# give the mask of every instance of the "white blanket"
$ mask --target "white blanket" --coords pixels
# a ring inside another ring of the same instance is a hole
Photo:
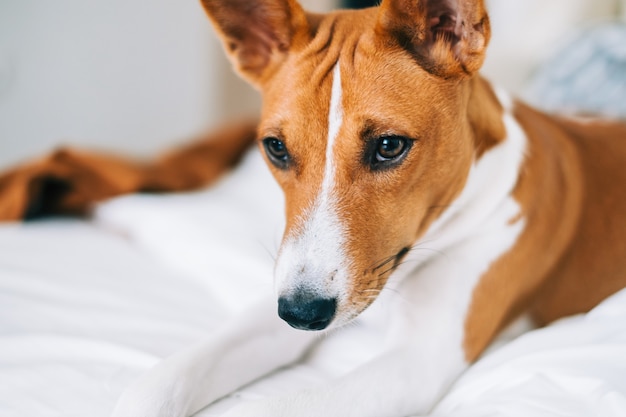
[[[131,381],[161,359],[205,337],[227,317],[271,291],[272,256],[276,253],[282,230],[282,198],[257,153],[253,152],[235,173],[210,190],[184,195],[123,197],[100,206],[94,222],[62,220],[0,226],[0,417],[109,416],[120,393]],[[515,416],[526,417],[622,417],[626,416],[626,289],[609,299],[588,314],[566,319],[493,348],[459,380],[434,411],[433,415],[455,417]],[[320,383],[341,374],[371,355],[379,339],[375,329],[356,325],[331,335],[302,363],[264,379],[200,412],[199,416],[217,416],[238,401],[246,401]]]

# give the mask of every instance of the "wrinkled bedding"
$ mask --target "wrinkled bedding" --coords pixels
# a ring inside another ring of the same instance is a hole
[[[271,294],[272,259],[279,245],[282,229],[282,198],[256,152],[250,154],[239,169],[210,190],[178,195],[136,195],[119,198],[98,206],[91,221],[58,219],[22,224],[0,225],[0,417],[77,416],[108,417],[125,386],[163,358],[207,336],[229,316],[241,311],[261,296]],[[500,340],[455,385],[433,411],[433,415],[458,417],[495,416],[622,417],[626,415],[626,289],[610,298],[588,314],[565,319],[512,340]],[[326,338],[302,363],[274,374],[199,412],[200,416],[217,416],[233,404],[320,383],[343,373],[372,354],[379,344],[376,329],[357,324]]]

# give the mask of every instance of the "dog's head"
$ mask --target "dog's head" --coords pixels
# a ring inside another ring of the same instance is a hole
[[[276,267],[276,279],[279,298],[279,314],[294,327],[313,330],[344,324],[362,312],[377,296],[400,261],[429,226],[462,190],[474,158],[481,146],[475,135],[477,121],[468,112],[473,76],[481,66],[491,31],[483,0],[384,0],[379,8],[316,15],[307,13],[293,0],[202,0],[240,74],[263,93],[263,108],[258,140],[268,163],[286,196],[286,228]]]

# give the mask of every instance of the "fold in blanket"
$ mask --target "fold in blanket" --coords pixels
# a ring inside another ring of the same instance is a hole
[[[86,215],[94,203],[123,194],[137,192],[170,192],[196,189],[209,184],[238,162],[244,151],[256,138],[256,123],[246,122],[224,127],[181,148],[164,155],[153,162],[147,163],[101,153],[67,149],[58,150],[39,160],[21,165],[0,176],[0,221],[13,221],[29,219],[47,215]]]

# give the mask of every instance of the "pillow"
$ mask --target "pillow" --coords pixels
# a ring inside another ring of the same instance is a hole
[[[578,114],[593,114],[626,119],[626,23],[616,22],[608,22],[578,30],[541,66],[531,78],[524,96],[530,102],[548,111]]]

